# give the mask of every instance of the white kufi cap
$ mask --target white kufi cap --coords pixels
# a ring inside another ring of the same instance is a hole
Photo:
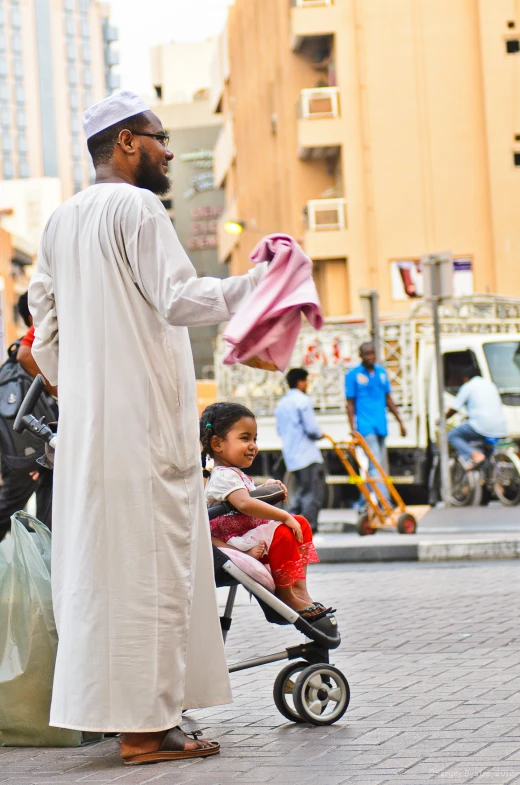
[[[83,115],[83,124],[87,139],[95,135],[109,127],[135,115],[144,112],[149,111],[149,108],[138,95],[130,91],[120,91],[109,96],[86,110]]]

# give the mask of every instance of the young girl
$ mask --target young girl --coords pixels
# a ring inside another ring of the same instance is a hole
[[[321,604],[313,602],[307,591],[306,570],[308,563],[319,561],[312,539],[312,530],[305,518],[291,515],[287,512],[250,496],[250,492],[255,487],[251,479],[242,470],[250,467],[257,454],[257,425],[253,412],[239,404],[223,402],[210,405],[203,411],[200,423],[200,438],[202,446],[203,466],[206,466],[206,455],[214,459],[214,466],[205,489],[208,508],[227,500],[238,511],[213,519],[210,523],[213,545],[237,548],[270,566],[276,589],[276,596],[308,620],[315,620],[326,612]],[[286,490],[280,481],[268,480],[265,485],[276,483]]]

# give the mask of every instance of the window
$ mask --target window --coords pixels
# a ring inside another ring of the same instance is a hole
[[[10,97],[10,93],[9,86],[8,82],[4,79],[0,79],[0,99],[4,101],[9,101]]]
[[[68,15],[65,19],[65,31],[67,35],[72,37],[75,36],[76,31],[75,24],[73,17],[69,16]]]
[[[1,143],[3,152],[11,152],[13,149],[12,137],[10,133],[4,132],[1,137]]]
[[[91,87],[93,83],[92,72],[90,68],[86,67],[85,67],[83,71],[83,83],[85,87]]]
[[[64,9],[67,11],[75,11],[76,9],[76,4],[75,0],[64,0]]]
[[[68,40],[66,46],[66,55],[68,60],[71,61],[75,61],[76,59],[77,50],[74,41]]]
[[[3,76],[7,76],[9,72],[8,63],[7,59],[4,54],[0,54],[0,75]]]
[[[516,151],[514,151],[513,154],[513,162],[515,167],[520,167],[520,152]]]
[[[20,132],[18,136],[18,149],[19,153],[27,153],[28,151],[28,146],[27,139],[24,132]]]
[[[72,142],[72,150],[73,158],[81,160],[82,154],[82,147],[81,143],[78,138],[74,138]]]
[[[16,77],[23,77],[24,73],[24,68],[23,59],[16,55],[13,59],[13,72]]]
[[[6,107],[4,107],[1,112],[1,123],[2,129],[10,129],[12,125],[12,115],[10,109]]]
[[[15,54],[21,54],[23,51],[23,41],[21,36],[18,32],[12,35],[12,49]]]
[[[93,102],[92,91],[89,89],[85,89],[84,92],[84,102],[85,108],[88,108],[93,105],[94,101]]]
[[[77,183],[81,187],[83,183],[83,170],[81,165],[80,164],[76,164],[73,169],[73,175],[75,186]]]
[[[507,27],[511,29],[515,28],[516,24],[515,21],[509,20],[507,23]]]
[[[3,173],[4,179],[12,179],[14,175],[14,169],[12,160],[10,158],[4,157],[3,164]]]
[[[91,38],[90,37],[90,28],[87,20],[82,19],[80,25],[81,34],[82,38],[87,39]]]
[[[29,165],[27,159],[20,157],[19,160],[19,174],[20,178],[28,178],[30,175]]]
[[[69,102],[70,108],[75,110],[79,109],[79,96],[77,90],[73,89],[72,88],[69,92]]]
[[[79,117],[75,114],[71,114],[70,122],[71,130],[73,134],[79,134],[81,131],[81,125]]]
[[[18,29],[22,27],[22,16],[20,10],[17,8],[12,8],[11,13],[11,26]]]
[[[84,63],[90,63],[91,61],[91,51],[89,43],[83,41],[82,46],[82,55]]]
[[[24,109],[18,108],[16,115],[16,121],[17,125],[20,130],[25,130],[27,127],[27,119],[26,114]]]
[[[505,42],[506,50],[507,54],[515,54],[520,52],[520,38],[508,38]]]
[[[68,77],[69,85],[74,86],[78,84],[78,73],[77,69],[73,66],[68,67]]]
[[[501,341],[486,343],[483,346],[485,356],[489,367],[491,378],[498,388],[500,393],[520,393],[520,342],[513,340],[511,341]]]
[[[456,395],[463,382],[461,375],[461,371],[469,366],[479,367],[474,353],[470,350],[447,352],[443,354],[444,378],[445,386],[445,390],[452,395]]]
[[[2,29],[0,32],[0,51],[4,53],[7,49],[7,38],[4,31]]]
[[[16,83],[15,86],[15,96],[16,102],[20,104],[24,104],[25,102],[25,91],[24,87],[22,83]]]

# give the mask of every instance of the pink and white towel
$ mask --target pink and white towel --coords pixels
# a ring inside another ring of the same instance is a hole
[[[253,264],[269,261],[268,268],[252,295],[244,302],[230,320],[223,334],[229,348],[224,358],[224,364],[239,363],[269,370],[286,370],[301,327],[302,312],[315,329],[321,329],[323,322],[318,295],[312,275],[312,262],[291,236],[283,234],[273,234],[262,239],[251,253],[250,259]]]

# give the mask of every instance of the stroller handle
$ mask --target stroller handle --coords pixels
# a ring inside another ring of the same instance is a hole
[[[284,500],[285,494],[283,490],[276,484],[259,487],[250,492],[250,496],[265,502],[269,504],[274,505]],[[208,509],[209,520],[237,511],[229,502],[223,502]]]
[[[38,420],[32,413],[41,395],[45,389],[45,382],[42,375],[38,374],[34,379],[26,395],[21,404],[13,425],[13,430],[20,434],[25,430],[29,430],[34,436],[51,445],[56,436],[48,426]]]

